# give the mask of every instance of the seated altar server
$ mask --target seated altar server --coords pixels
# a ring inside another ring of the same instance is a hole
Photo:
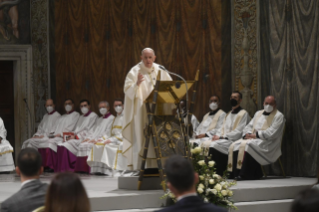
[[[56,158],[57,144],[63,142],[63,133],[66,132],[73,132],[80,115],[79,114],[78,112],[74,111],[74,105],[73,100],[69,99],[66,99],[64,105],[64,106],[66,113],[59,118],[58,119],[54,127],[53,133],[49,133],[51,134],[47,137],[46,135],[43,139],[39,140],[35,140],[28,143],[27,147],[31,147],[37,149],[40,153],[42,157],[43,162],[42,163],[46,171],[48,168],[53,170],[54,166],[56,162]]]
[[[262,170],[260,165],[265,165],[273,163],[281,156],[281,143],[285,122],[284,114],[277,110],[275,97],[269,96],[264,99],[264,109],[256,112],[253,119],[250,122],[244,129],[242,139],[235,142],[229,147],[228,166],[228,171],[233,172],[233,175],[239,180],[254,180],[259,179],[263,176]]]
[[[91,129],[82,130],[81,132],[77,134],[76,138],[67,140],[67,142],[60,144],[58,148],[58,159],[57,164],[55,171],[59,172],[63,171],[67,171],[88,172],[90,171],[87,165],[87,156],[91,149],[94,144],[92,142],[101,137],[105,134],[110,134],[111,128],[112,123],[115,117],[110,113],[110,109],[108,101],[101,101],[99,104],[99,110],[102,116],[97,119],[94,125]]]
[[[181,100],[180,103],[180,105],[182,109],[182,113],[184,120],[185,126],[187,126],[188,119],[187,116],[186,104],[186,100]],[[191,116],[191,122],[193,130],[194,133],[199,125],[199,122],[195,115],[193,113]]]
[[[37,131],[33,136],[33,137],[23,142],[22,149],[26,148],[30,142],[41,142],[41,140],[47,140],[50,135],[50,134],[54,133],[54,128],[58,119],[61,117],[60,113],[55,110],[55,105],[52,99],[47,99],[45,105],[47,112],[44,116],[38,127]]]
[[[216,173],[222,176],[224,171],[227,169],[228,153],[228,149],[233,142],[241,138],[244,127],[249,123],[250,119],[248,112],[240,107],[240,104],[242,100],[242,94],[237,91],[231,93],[230,102],[232,109],[226,116],[223,122],[222,126],[215,136],[211,139],[203,142],[202,145],[204,147],[209,147],[209,154],[216,163]]]
[[[214,95],[210,98],[209,102],[209,106],[211,110],[205,115],[202,121],[197,128],[194,134],[195,139],[191,139],[191,142],[200,145],[203,141],[207,140],[211,140],[212,137],[217,134],[218,130],[221,128],[226,115],[224,111],[219,108],[220,102],[220,100],[218,96]]]
[[[9,172],[14,170],[15,168],[12,154],[13,150],[13,148],[10,144],[9,141],[6,140],[7,132],[4,125],[3,121],[0,117],[0,172]]]
[[[122,151],[122,144],[123,138],[122,134],[123,114],[123,108],[124,106],[123,101],[118,99],[114,101],[114,108],[117,113],[117,115],[112,124],[112,129],[110,134],[105,135],[101,138],[96,141],[94,146],[89,154],[87,162],[91,169],[91,173],[102,173],[108,175],[112,175],[114,170],[118,171],[118,175],[124,173],[127,168],[127,159],[123,156]]]
[[[148,123],[146,107],[144,102],[153,90],[156,83],[157,76],[160,70],[159,64],[154,63],[156,57],[154,51],[149,48],[144,48],[141,53],[141,62],[131,68],[126,77],[124,86],[125,100],[124,99],[125,105],[123,117],[123,153],[128,161],[128,166],[133,170],[140,170],[141,166],[142,158],[144,147],[143,145],[145,140],[144,129],[147,123]],[[157,163],[153,143],[150,142],[148,155],[146,161],[146,168],[157,168]],[[160,81],[171,81],[172,79],[168,73],[164,71],[160,71]],[[163,108],[163,113],[171,115],[175,105],[168,105]]]
[[[69,171],[68,167],[69,169],[73,167],[69,167],[69,163],[64,162],[68,160],[68,155],[65,146],[70,141],[75,140],[80,137],[81,137],[82,132],[84,134],[92,129],[94,124],[95,124],[97,117],[98,117],[96,113],[91,111],[90,108],[90,102],[85,99],[80,101],[80,107],[82,115],[79,118],[76,124],[76,127],[74,131],[74,134],[66,137],[63,143],[62,142],[56,143],[57,147],[57,160],[55,164],[54,162],[54,171],[57,172],[65,171]],[[67,146],[75,145],[71,143]],[[74,169],[74,167],[70,170],[70,171]]]

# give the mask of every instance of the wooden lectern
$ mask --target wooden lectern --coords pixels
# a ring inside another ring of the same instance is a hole
[[[186,86],[183,81],[160,81],[161,71],[159,71],[154,89],[147,99],[144,101],[148,116],[148,126],[145,128],[144,133],[146,138],[145,142],[139,179],[138,184],[138,189],[140,190],[142,183],[144,175],[146,160],[150,142],[152,140],[156,157],[159,174],[155,176],[159,176],[163,190],[166,191],[166,187],[163,170],[162,163],[166,158],[173,154],[179,154],[190,159],[191,157],[189,149],[189,139],[184,121],[182,117],[182,112],[179,106],[180,101],[184,98],[187,93]],[[199,76],[199,71],[198,69],[194,81],[187,81],[188,90],[193,89],[193,93],[189,110],[188,121],[188,125],[191,125],[191,118],[194,107]],[[171,115],[166,115],[162,112],[166,104],[175,104],[177,108],[179,108],[177,116]]]

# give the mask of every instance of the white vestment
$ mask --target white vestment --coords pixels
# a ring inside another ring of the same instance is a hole
[[[50,114],[48,114],[48,113],[44,115],[42,120],[39,125],[37,131],[33,136],[43,136],[43,138],[31,138],[23,142],[22,149],[26,148],[28,146],[29,142],[38,141],[42,139],[47,140],[49,135],[52,133],[54,133],[54,131],[56,124],[57,120],[62,116],[56,111],[55,111]]]
[[[263,114],[263,110],[256,112],[253,119],[250,122],[244,129],[243,132],[242,137],[249,133],[258,132],[259,138],[251,139],[246,143],[245,150],[247,152],[259,163],[262,165],[265,165],[273,163],[280,157],[281,153],[281,144],[282,136],[285,124],[285,119],[282,113],[277,110],[277,111],[269,127],[265,130],[261,130],[267,120],[268,115]],[[236,143],[233,151],[238,151],[241,143]]]
[[[193,136],[198,135],[204,134],[208,137],[206,137],[199,139],[191,139],[190,142],[193,143],[197,143],[199,146],[203,141],[210,140],[211,140],[213,136],[217,134],[218,130],[220,130],[223,124],[226,114],[223,110],[219,109],[216,112],[216,113],[210,115],[211,112],[208,113],[204,116],[202,121],[197,128]]]
[[[228,149],[233,142],[241,138],[244,127],[249,123],[250,119],[248,112],[243,109],[242,109],[237,113],[235,113],[229,112],[226,116],[223,123],[222,127],[218,131],[216,135],[220,137],[226,138],[228,139],[221,139],[214,141],[213,140],[210,144],[210,148],[213,148],[222,153],[227,155],[228,153]]]
[[[64,132],[74,132],[76,125],[77,122],[80,116],[78,112],[74,111],[70,113],[68,113],[63,115],[57,120],[54,132],[55,135],[59,133],[62,137]],[[29,142],[27,146],[27,147],[31,147],[36,149],[43,148],[49,148],[53,150],[55,153],[57,150],[57,144],[62,143],[64,138],[60,137],[49,138],[48,136],[44,136],[44,138],[40,139],[34,139],[34,141]]]
[[[6,140],[7,132],[4,125],[3,121],[0,117],[0,136],[2,139],[0,145],[0,172],[2,172],[13,171],[15,168],[12,154],[13,150],[13,148],[10,144],[9,141]]]
[[[103,141],[93,146],[88,158],[88,164],[91,168],[91,173],[99,173],[110,174],[112,169],[120,171],[123,171],[127,169],[127,159],[123,156],[122,151],[123,143],[122,130],[123,118],[124,118],[123,113],[117,116],[112,124],[112,128],[111,135],[105,135],[102,137]],[[112,142],[109,144],[103,144],[101,143],[109,139]]]
[[[144,101],[149,95],[153,91],[159,69],[159,65],[153,62],[153,66],[150,69],[144,66],[143,61],[133,67],[126,76],[124,88],[125,98],[123,128],[123,155],[127,158],[128,168],[130,170],[136,170],[141,168],[141,164],[145,139],[143,131],[147,123],[147,113]],[[153,143],[150,141],[146,162],[146,167],[151,168],[157,167],[156,158]],[[160,81],[171,81],[172,79],[168,73],[164,71],[161,71]],[[172,114],[173,105],[165,105],[161,109],[167,114]],[[136,84],[139,72],[144,76],[144,80],[138,87]]]
[[[79,157],[83,157],[87,156],[91,149],[93,145],[92,143],[87,143],[89,142],[80,143],[84,140],[89,139],[89,140],[101,138],[102,136],[106,134],[110,134],[112,124],[114,120],[114,116],[111,114],[107,114],[106,118],[102,117],[98,118],[95,124],[91,130],[85,130],[81,132],[79,136],[81,138],[77,139],[73,139],[61,144],[58,145],[63,146],[75,155]]]

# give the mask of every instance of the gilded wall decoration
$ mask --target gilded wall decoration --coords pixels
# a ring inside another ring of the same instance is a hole
[[[241,106],[248,111],[251,117],[253,116],[257,109],[257,71],[258,67],[257,60],[257,38],[258,40],[257,33],[257,9],[256,11],[257,0],[234,0],[233,3],[233,49],[233,88],[240,91],[243,95],[243,100]]]

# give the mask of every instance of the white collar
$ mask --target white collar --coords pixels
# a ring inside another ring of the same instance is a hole
[[[28,183],[33,181],[37,179],[29,179],[31,180],[27,180],[21,183],[21,187],[22,187]]]
[[[179,201],[187,197],[193,196],[197,196],[197,193],[195,192],[193,193],[189,193],[178,197],[177,200],[178,201]]]

